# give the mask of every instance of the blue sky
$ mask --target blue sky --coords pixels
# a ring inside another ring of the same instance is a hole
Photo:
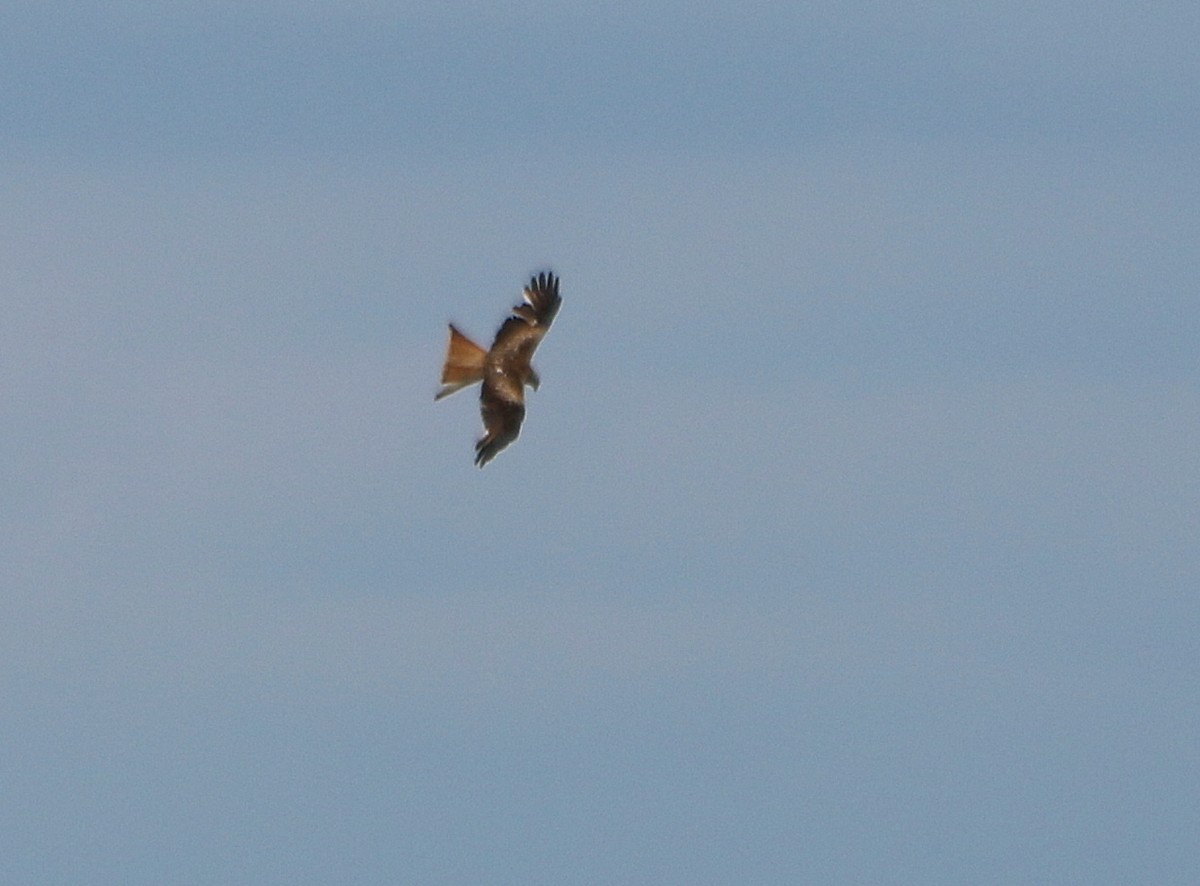
[[[368,3],[9,4],[0,15],[0,433],[5,617],[0,622],[0,875],[12,883],[266,883],[1193,882],[1200,877],[1199,795],[1200,361],[1197,11],[1192,4],[920,4],[690,4],[452,3],[435,10]],[[433,404],[447,320],[487,340],[533,271],[560,272],[565,304],[537,359],[542,377],[520,441],[481,472],[471,464],[480,418],[471,393]]]

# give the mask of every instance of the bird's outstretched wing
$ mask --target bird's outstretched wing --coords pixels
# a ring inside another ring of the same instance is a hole
[[[511,316],[500,326],[488,355],[489,362],[496,363],[502,362],[517,370],[528,366],[534,352],[551,325],[560,307],[559,280],[551,273],[544,272],[532,278],[524,290],[524,302],[512,309]]]
[[[481,467],[518,437],[525,413],[524,398],[524,385],[538,386],[538,378],[531,364],[533,353],[549,328],[560,306],[559,281],[553,274],[544,272],[532,278],[524,290],[524,302],[513,308],[511,315],[500,328],[485,360],[481,398],[481,413],[486,433],[476,444],[476,464]]]
[[[510,399],[503,390],[491,389],[485,381],[481,399],[481,413],[486,432],[484,436],[477,441],[475,463],[481,468],[501,451],[518,438],[525,413],[523,398],[518,390],[518,400]]]

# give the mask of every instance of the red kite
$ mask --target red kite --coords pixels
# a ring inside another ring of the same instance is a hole
[[[517,438],[525,415],[524,386],[528,385],[536,391],[541,381],[531,364],[533,353],[551,325],[560,306],[559,281],[553,274],[543,272],[531,280],[524,290],[524,303],[514,307],[510,317],[500,326],[490,350],[486,350],[462,334],[452,323],[449,327],[450,337],[437,400],[482,380],[481,412],[486,434],[476,443],[476,464],[481,467]]]

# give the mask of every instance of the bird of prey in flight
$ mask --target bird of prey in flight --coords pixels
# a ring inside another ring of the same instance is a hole
[[[552,273],[544,272],[532,278],[524,290],[524,302],[515,307],[497,332],[490,350],[486,350],[462,334],[452,323],[449,327],[449,343],[441,379],[442,386],[434,399],[438,400],[474,383],[482,381],[480,401],[485,434],[476,444],[476,464],[482,467],[518,437],[525,414],[524,388],[527,384],[535,390],[539,387],[540,379],[531,364],[533,353],[551,325],[560,306],[559,281]]]

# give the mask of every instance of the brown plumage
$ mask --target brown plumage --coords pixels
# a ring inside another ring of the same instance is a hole
[[[486,350],[469,339],[451,324],[447,355],[442,374],[442,386],[435,398],[440,399],[481,380],[481,412],[486,434],[476,443],[476,464],[481,467],[518,437],[525,413],[524,386],[538,388],[540,380],[531,363],[532,355],[552,323],[561,303],[558,279],[551,273],[544,272],[532,278],[524,290],[524,303],[514,307],[509,318],[500,326],[490,350]]]

